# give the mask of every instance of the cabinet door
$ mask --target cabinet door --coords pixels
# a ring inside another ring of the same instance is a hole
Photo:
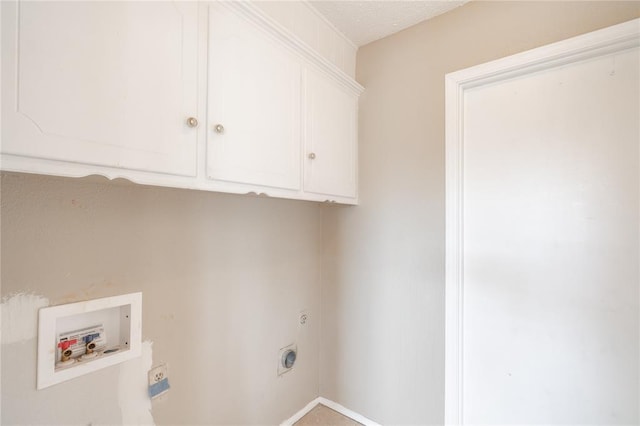
[[[300,101],[301,67],[296,57],[264,31],[222,4],[215,3],[210,6],[209,26],[209,74],[207,172],[209,179],[295,190],[300,188],[300,146],[301,142],[300,123]]]
[[[306,70],[305,96],[306,118],[304,191],[326,195],[328,200],[333,196],[357,198],[357,95],[350,93],[335,81],[312,70]]]
[[[23,1],[2,3],[2,108],[2,150],[4,157],[31,158],[35,164],[41,159],[189,176],[196,174],[196,131],[187,125],[187,117],[197,115],[197,4],[182,2],[40,2]]]

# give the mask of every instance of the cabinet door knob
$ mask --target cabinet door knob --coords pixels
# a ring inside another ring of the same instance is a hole
[[[308,158],[312,160],[316,158],[316,154],[312,152],[313,153],[309,153],[308,155]]]
[[[198,126],[198,120],[194,117],[189,117],[187,120],[187,125],[190,127],[194,128]]]
[[[221,124],[216,124],[214,127],[215,132],[221,134],[223,134],[225,131],[224,126]]]

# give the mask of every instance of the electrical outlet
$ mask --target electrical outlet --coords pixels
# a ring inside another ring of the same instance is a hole
[[[166,394],[170,388],[168,377],[168,367],[166,363],[164,363],[152,368],[148,373],[148,380],[149,382],[148,391],[150,398],[154,399]]]
[[[303,310],[299,312],[298,321],[298,322],[300,326],[304,326],[308,324],[310,320],[310,314],[308,310]]]
[[[163,380],[164,379],[168,379],[168,369],[166,363],[163,363],[153,368],[148,372],[149,386],[151,386]]]

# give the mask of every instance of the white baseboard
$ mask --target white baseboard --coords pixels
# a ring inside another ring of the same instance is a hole
[[[335,402],[322,397],[318,398],[320,404],[327,406],[343,415],[348,417],[366,426],[382,426],[377,423],[339,404]]]
[[[316,405],[321,404],[329,408],[366,426],[380,426],[379,424],[345,407],[335,402],[322,397],[318,397],[309,403],[303,408],[291,417],[280,424],[280,426],[291,426],[314,408]]]
[[[279,426],[291,426],[305,415],[310,411],[318,404],[320,403],[321,398],[319,397],[310,402],[303,408],[288,419],[282,422]]]

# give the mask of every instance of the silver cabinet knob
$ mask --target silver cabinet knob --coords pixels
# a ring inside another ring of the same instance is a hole
[[[313,153],[309,153],[308,155],[308,158],[312,160],[316,158],[316,154],[312,152]]]
[[[221,124],[216,124],[214,127],[215,132],[221,134],[223,134],[225,131],[224,126]]]
[[[194,128],[198,126],[198,120],[194,117],[189,117],[187,120],[187,125],[192,128]]]

